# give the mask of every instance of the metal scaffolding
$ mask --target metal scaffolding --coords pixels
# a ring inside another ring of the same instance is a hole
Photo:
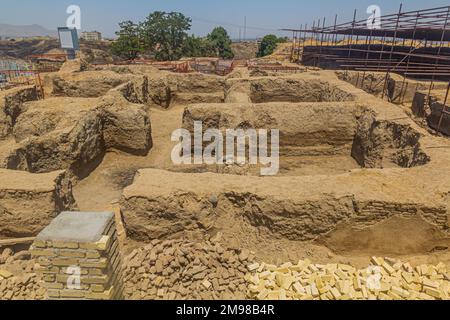
[[[375,29],[368,26],[367,20],[356,21],[356,11],[355,9],[353,22],[337,24],[337,15],[333,26],[325,26],[325,19],[313,22],[313,29],[282,29],[293,33],[293,47],[291,57],[292,61],[300,61],[320,66],[329,66],[342,69],[364,71],[389,71],[419,77],[443,77],[450,78],[450,6],[437,8],[406,12],[402,12],[402,5],[398,13],[381,17],[381,29]]]
[[[353,21],[339,24],[337,14],[334,18],[334,23],[327,26],[325,18],[313,22],[312,28],[288,29],[282,29],[293,33],[291,56],[291,61],[322,68],[358,72],[363,73],[361,79],[365,79],[366,73],[380,72],[385,73],[382,97],[386,95],[390,73],[401,74],[404,78],[402,88],[407,81],[406,77],[429,82],[428,101],[437,81],[449,81],[450,89],[450,6],[404,12],[401,4],[398,12],[380,17],[381,24],[375,28],[369,24],[368,19],[357,21],[357,10],[353,11]],[[443,117],[450,115],[446,104],[450,96],[447,91],[439,126],[441,126]]]

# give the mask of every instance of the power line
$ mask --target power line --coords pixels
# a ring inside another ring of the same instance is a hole
[[[235,28],[248,29],[262,31],[268,31],[272,32],[275,31],[279,31],[279,29],[273,29],[261,27],[252,26],[244,25],[246,24],[245,22],[243,26],[238,24],[220,21],[215,21],[202,18],[193,16],[191,16],[191,19],[196,22],[207,23],[207,24],[218,25],[227,26]]]

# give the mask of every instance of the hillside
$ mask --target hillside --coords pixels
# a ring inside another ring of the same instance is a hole
[[[14,38],[45,37],[57,37],[57,31],[49,30],[39,25],[34,24],[32,25],[18,25],[0,24],[0,37],[4,38],[8,37],[9,38]]]

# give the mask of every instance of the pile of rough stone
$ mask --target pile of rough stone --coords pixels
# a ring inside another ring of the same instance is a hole
[[[125,298],[134,300],[149,299],[173,300],[178,299],[184,300],[201,299],[205,300],[236,299],[245,299],[247,288],[244,278],[247,273],[247,265],[251,264],[254,257],[253,253],[243,250],[227,249],[218,242],[210,241],[202,243],[194,243],[182,240],[164,241],[155,240],[150,245],[136,250],[125,259],[124,271],[125,275]]]
[[[30,254],[26,251],[22,251],[15,254],[10,248],[5,248],[0,256],[0,300],[40,300],[44,299],[45,289],[41,286],[38,278],[34,271],[35,261],[30,259]]]
[[[288,263],[278,266],[254,263],[247,267],[252,272],[245,277],[249,285],[248,297],[252,299],[267,300],[437,300],[450,300],[450,271],[445,264],[441,263],[435,266],[431,265],[421,265],[413,268],[410,264],[387,258],[381,258],[373,257],[372,265],[365,269],[358,270],[352,266],[340,264],[319,265],[313,264],[308,260],[302,261],[295,265]]]

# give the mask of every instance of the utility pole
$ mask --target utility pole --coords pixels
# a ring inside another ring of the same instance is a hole
[[[247,18],[248,17],[244,16],[244,36],[243,38],[245,38],[242,40],[246,41],[247,33]]]

